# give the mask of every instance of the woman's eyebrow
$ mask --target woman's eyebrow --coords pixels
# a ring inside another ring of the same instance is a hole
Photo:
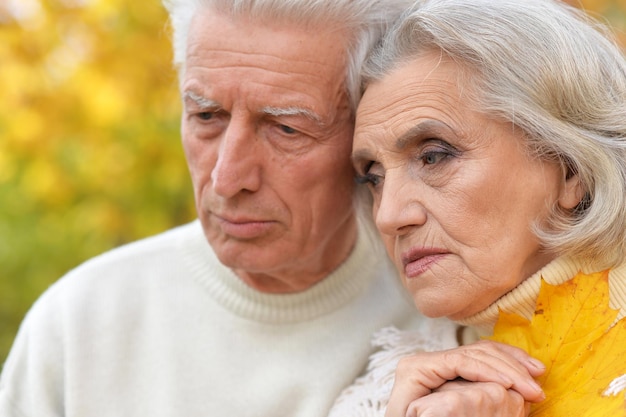
[[[397,138],[394,146],[399,150],[403,150],[415,143],[416,140],[424,139],[424,136],[430,136],[445,133],[443,132],[454,133],[454,131],[450,126],[443,122],[429,119],[428,120],[420,121]]]

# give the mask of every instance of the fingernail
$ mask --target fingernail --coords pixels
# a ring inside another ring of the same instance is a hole
[[[541,370],[545,370],[546,368],[546,367],[542,362],[537,359],[531,357],[529,360],[530,364],[536,368]]]
[[[532,380],[529,383],[530,386],[537,392],[542,394],[542,399],[545,399],[545,393],[544,393],[542,388],[536,381]]]

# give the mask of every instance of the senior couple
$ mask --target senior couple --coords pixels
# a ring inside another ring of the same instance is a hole
[[[607,32],[581,12],[556,1],[410,0],[172,0],[168,2],[183,103],[182,141],[190,170],[199,220],[192,223],[106,253],[74,269],[42,295],[24,320],[0,379],[1,417],[180,416],[525,416],[548,399],[537,381],[550,369],[519,347],[478,339],[491,334],[501,311],[531,319],[542,283],[558,286],[577,279],[608,282],[615,329],[620,330],[626,299],[626,62]],[[624,348],[601,360],[616,373],[605,377],[606,391],[592,394],[624,402]],[[369,212],[387,251],[389,262],[368,219]]]

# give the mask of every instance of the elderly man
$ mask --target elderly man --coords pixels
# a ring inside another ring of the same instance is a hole
[[[370,353],[369,340],[373,331],[385,325],[413,327],[418,318],[377,245],[355,213],[353,175],[349,158],[359,83],[358,69],[365,52],[403,5],[390,0],[246,1],[177,1],[167,3],[174,29],[174,45],[183,102],[182,137],[194,187],[199,221],[118,249],[85,263],[60,280],[37,301],[24,321],[3,371],[0,386],[0,413],[3,417],[92,416],[281,416],[302,417],[325,416],[338,393],[362,371]]]

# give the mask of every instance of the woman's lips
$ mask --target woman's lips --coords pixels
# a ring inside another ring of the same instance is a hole
[[[405,274],[407,278],[415,278],[427,271],[436,263],[447,255],[446,251],[438,249],[413,249],[402,254],[402,262]]]

